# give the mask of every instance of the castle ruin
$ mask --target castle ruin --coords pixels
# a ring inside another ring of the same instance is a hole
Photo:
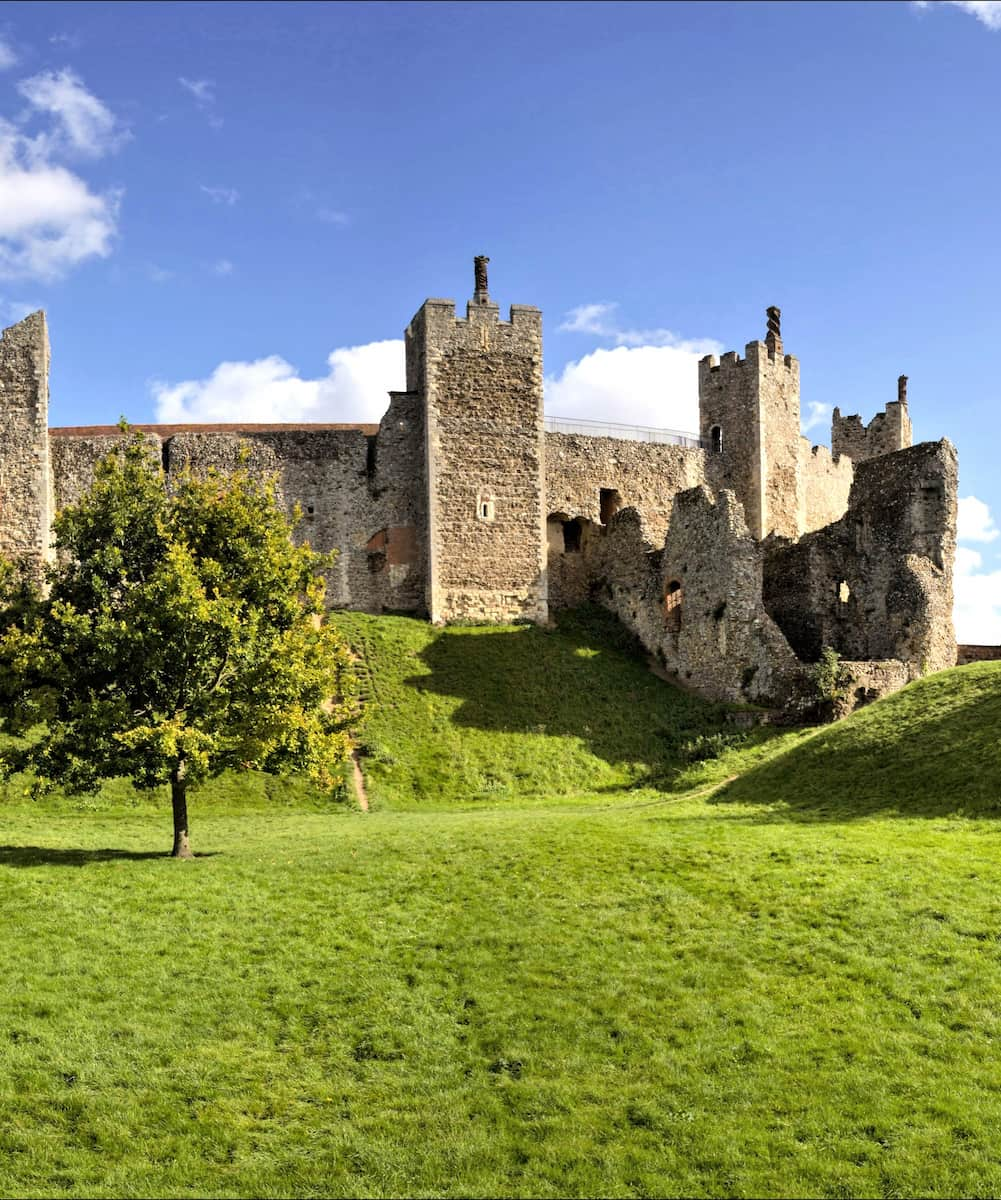
[[[159,453],[165,470],[248,467],[277,477],[285,503],[303,512],[300,534],[319,550],[340,552],[327,580],[331,606],[424,614],[434,622],[526,620],[544,624],[553,610],[592,600],[612,610],[678,680],[711,698],[788,708],[825,646],[842,655],[854,702],[864,702],[957,660],[951,614],[957,495],[957,455],[948,440],[912,446],[904,376],[896,398],[867,425],[834,409],[831,451],[800,435],[799,363],[783,351],[780,311],[768,309],[766,339],[699,364],[700,431],[692,436],[652,440],[593,435],[582,421],[547,430],[543,412],[542,313],[532,306],[512,305],[505,321],[488,293],[487,258],[478,257],[473,297],[459,318],[452,300],[427,299],[405,330],[406,391],[392,393],[379,425],[138,425]],[[35,312],[0,338],[0,553],[37,562],[48,556],[51,513],[75,501],[90,484],[96,463],[122,436],[116,427],[47,427],[49,349],[44,314]]]

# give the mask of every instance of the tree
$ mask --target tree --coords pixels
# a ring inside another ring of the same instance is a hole
[[[47,569],[47,588],[32,592],[9,563],[4,572],[6,610],[0,626],[0,728],[22,740],[0,753],[0,772],[32,771],[39,792],[62,786],[72,793],[95,791],[104,779],[121,776],[146,789],[170,784],[174,828],[173,857],[190,858],[187,799],[192,789],[229,768],[305,772],[325,788],[335,787],[350,749],[348,726],[356,708],[354,680],[348,648],[325,620],[323,579],[316,572],[332,560],[291,539],[294,527],[276,501],[274,481],[258,481],[243,466],[231,475],[183,473],[168,484],[147,440],[133,432],[98,465],[91,490],[54,519],[56,562]]]

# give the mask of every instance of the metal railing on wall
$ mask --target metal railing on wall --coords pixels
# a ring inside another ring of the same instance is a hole
[[[545,432],[564,434],[576,434],[593,437],[602,437],[674,445],[690,448],[701,448],[704,444],[697,434],[673,430],[553,416],[545,416],[544,421]]]

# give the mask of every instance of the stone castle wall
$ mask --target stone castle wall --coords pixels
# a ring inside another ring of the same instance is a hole
[[[505,322],[486,292],[485,259],[479,259],[476,294],[459,320],[452,300],[425,301],[406,331],[407,391],[395,393],[379,426],[140,426],[169,481],[185,469],[227,471],[241,465],[274,483],[287,510],[302,512],[297,534],[319,550],[339,552],[328,574],[328,599],[335,607],[422,612],[433,620],[546,621],[550,610],[594,599],[610,608],[680,682],[714,698],[796,707],[809,689],[810,667],[825,645],[838,650],[852,679],[852,703],[862,703],[922,672],[955,662],[951,617],[956,498],[956,453],[946,441],[911,448],[904,377],[897,401],[865,427],[857,417],[833,417],[833,453],[799,436],[799,362],[782,352],[778,309],[768,310],[768,338],[699,365],[702,449],[543,431],[541,313],[516,305]],[[0,347],[0,551],[39,560],[47,555],[50,513],[77,500],[92,480],[96,463],[122,436],[115,428],[46,430],[48,346],[42,314],[5,332]]]

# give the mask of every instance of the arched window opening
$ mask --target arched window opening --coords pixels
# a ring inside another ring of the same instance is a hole
[[[719,425],[713,425],[710,430],[710,451],[714,454],[721,454],[723,451],[723,443],[722,430]]]
[[[477,506],[476,515],[479,520],[487,522],[492,522],[495,518],[495,502],[493,496],[488,493],[481,493],[477,499]]]
[[[579,518],[563,522],[563,530],[564,552],[567,553],[579,552],[581,550],[582,538],[582,526]]]
[[[673,579],[667,586],[664,599],[664,610],[665,618],[668,628],[675,632],[681,629],[683,590],[681,582]]]
[[[607,525],[622,506],[622,500],[619,492],[614,489],[601,488],[600,493],[600,521],[602,525]]]

